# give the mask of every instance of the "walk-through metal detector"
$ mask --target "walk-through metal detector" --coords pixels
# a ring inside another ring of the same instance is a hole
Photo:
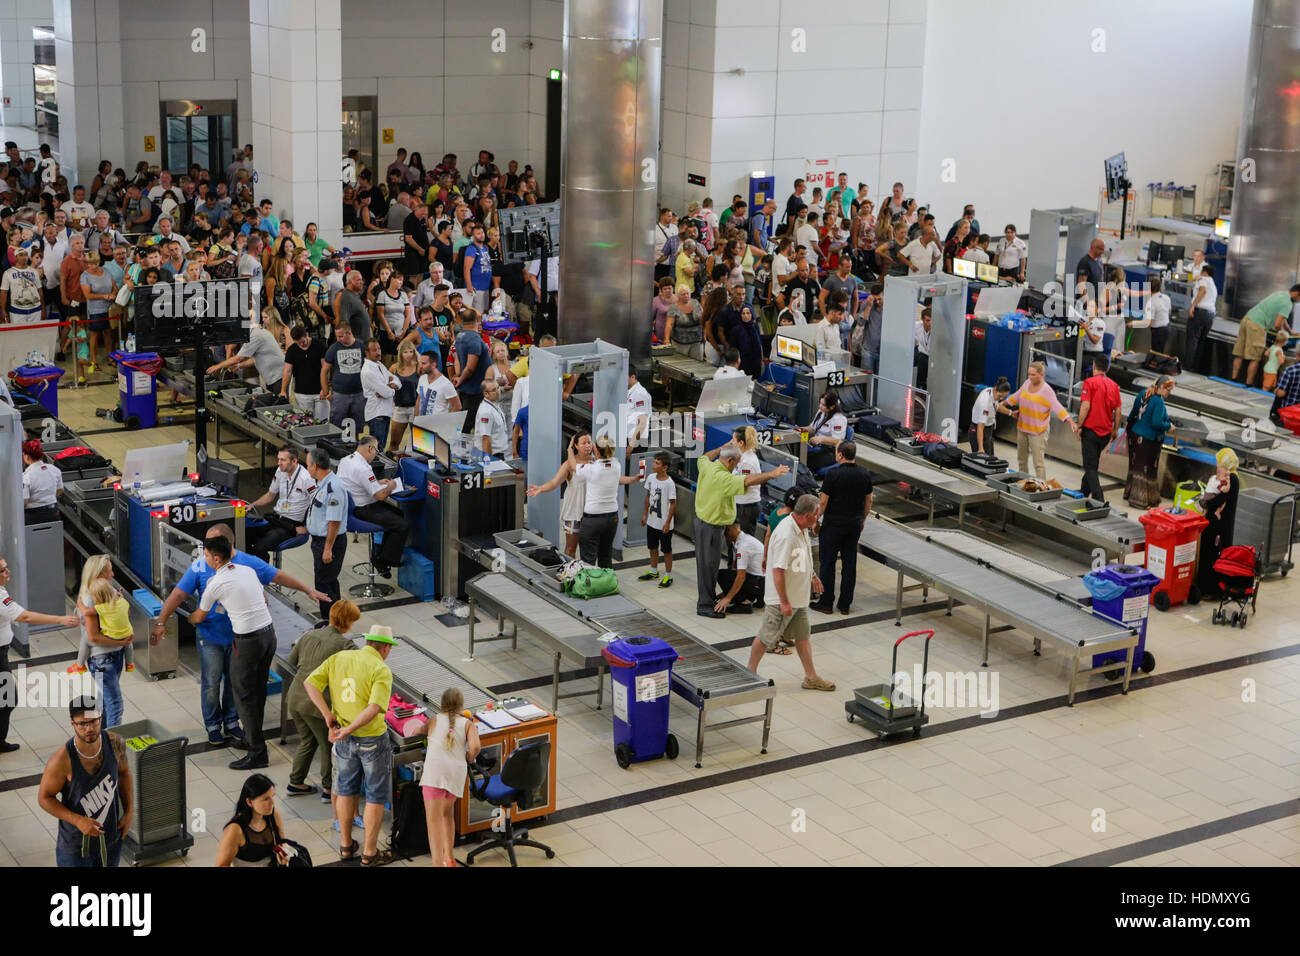
[[[0,556],[4,557],[10,570],[10,579],[7,590],[14,601],[25,608],[28,604],[28,588],[29,578],[23,497],[21,493],[0,494]],[[19,411],[8,404],[0,400],[0,488],[22,489],[22,463],[21,448],[25,435]],[[28,625],[17,622],[14,627],[14,642],[25,655],[28,643],[27,635]]]
[[[626,438],[623,427],[628,383],[629,352],[625,349],[598,339],[589,343],[529,349],[529,454],[527,472],[529,486],[543,484],[554,476],[567,454],[567,443],[564,438],[562,411],[563,380],[565,375],[592,373],[592,439],[607,435],[615,441],[618,460],[625,461]],[[527,500],[527,526],[541,534],[559,550],[563,550],[564,540],[560,522],[560,494],[559,490]],[[615,553],[622,549],[623,535],[621,521],[614,545]],[[621,514],[623,495],[620,488],[619,501]]]
[[[899,382],[881,378],[876,382],[875,402],[882,412],[919,430],[922,425],[929,431],[942,430],[945,419],[951,419],[955,430],[960,421],[961,376],[966,340],[965,306],[967,281],[962,278],[939,274],[890,276],[885,277],[880,362],[881,369],[893,369]],[[916,325],[925,302],[931,307],[930,357],[927,384],[928,397],[924,423],[912,420],[913,390],[911,375],[903,370],[912,370],[915,348]]]

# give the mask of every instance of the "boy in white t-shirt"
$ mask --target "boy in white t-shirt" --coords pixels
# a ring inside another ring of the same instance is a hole
[[[651,567],[637,578],[644,581],[659,577],[658,564],[659,550],[663,551],[665,572],[659,582],[659,587],[666,588],[672,584],[672,540],[676,507],[676,484],[667,474],[672,457],[666,452],[658,452],[652,460],[652,474],[645,479],[647,494],[640,523],[646,528]]]

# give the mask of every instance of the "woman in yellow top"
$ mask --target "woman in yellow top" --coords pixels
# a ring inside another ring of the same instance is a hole
[[[111,568],[107,556],[97,555],[88,560],[82,571],[89,570],[82,588],[86,604],[93,606],[98,622],[98,630],[102,637],[111,639],[125,649],[124,664],[126,670],[134,670],[133,647],[134,632],[129,617],[129,604],[113,583],[112,578],[104,575],[105,566]],[[91,643],[83,629],[76,663],[68,668],[69,673],[85,673],[87,660],[91,652]]]
[[[1018,469],[1022,472],[1026,471],[1029,455],[1033,454],[1035,475],[1041,480],[1046,480],[1045,453],[1050,418],[1053,414],[1069,424],[1074,434],[1078,435],[1078,426],[1058,400],[1054,388],[1044,380],[1045,364],[1037,361],[1028,366],[1028,380],[1014,393],[998,405],[999,410],[1017,416]]]

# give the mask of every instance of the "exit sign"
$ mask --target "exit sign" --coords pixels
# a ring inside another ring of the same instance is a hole
[[[562,75],[560,69],[551,69],[549,72],[549,79],[555,81],[560,80]]]

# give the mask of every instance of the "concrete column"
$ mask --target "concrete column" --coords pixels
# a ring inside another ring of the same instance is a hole
[[[121,163],[124,152],[119,0],[54,0],[53,13],[58,84],[60,164],[70,186],[82,183],[89,187],[101,158]]]
[[[317,222],[321,236],[338,245],[342,224],[340,164],[342,83],[341,46],[341,0],[249,0],[252,89],[252,138],[257,174],[256,195],[271,198],[276,216],[290,216],[299,232],[310,222]]]
[[[634,364],[648,358],[647,314],[653,274],[653,238],[659,177],[659,130],[663,0],[568,0],[564,34],[564,147],[562,183],[560,334],[563,342],[588,342],[598,337],[629,349]]]
[[[0,86],[3,90],[3,97],[0,101],[0,115],[5,125],[33,126],[35,117],[33,65],[34,49],[32,30],[33,26],[49,26],[53,24],[52,0],[0,0]]]

